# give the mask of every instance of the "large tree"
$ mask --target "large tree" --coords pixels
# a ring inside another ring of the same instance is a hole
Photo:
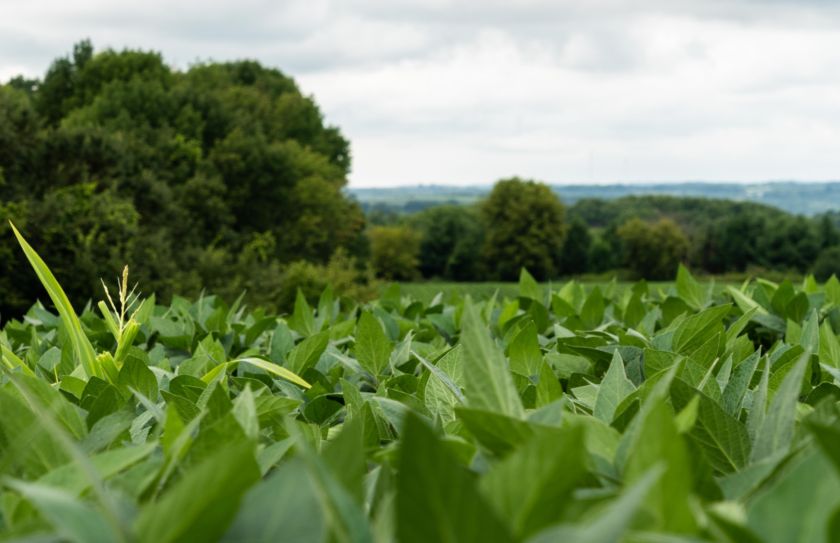
[[[689,246],[688,240],[678,225],[673,221],[667,218],[663,218],[652,224],[636,218],[628,221],[617,229],[617,234],[622,243],[624,263],[626,267],[634,271],[637,276],[642,278],[660,280],[671,279],[675,276],[679,263],[686,258]]]
[[[481,277],[480,267],[482,230],[478,214],[473,206],[442,205],[429,208],[417,213],[411,222],[412,226],[420,232],[422,237],[420,248],[420,271],[424,277],[463,281],[475,280]]]
[[[522,267],[527,268],[537,280],[546,280],[556,276],[561,269],[560,262],[566,231],[564,220],[564,206],[547,185],[531,180],[509,178],[497,182],[490,194],[480,206],[485,229],[484,254],[485,264],[490,275],[502,280],[516,280]]]
[[[302,259],[324,264],[339,247],[355,247],[365,225],[362,210],[343,193],[350,166],[349,145],[337,129],[326,125],[315,102],[301,93],[292,78],[252,61],[200,64],[182,72],[169,67],[157,52],[94,50],[89,42],[81,42],[68,57],[56,59],[41,82],[16,79],[0,87],[0,195],[2,218],[13,220],[53,266],[62,270],[72,298],[82,301],[96,292],[100,275],[108,277],[128,262],[145,290],[196,294],[199,288],[224,289],[237,274],[248,274],[238,255],[256,240],[271,240],[267,261],[285,263]],[[17,280],[14,285],[0,283],[0,312],[20,312],[19,299],[28,303],[41,293],[36,281]],[[0,253],[13,259],[0,264],[9,273],[24,264],[9,235],[0,238]]]

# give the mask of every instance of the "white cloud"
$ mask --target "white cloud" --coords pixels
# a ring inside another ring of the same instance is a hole
[[[354,159],[353,184],[361,186],[406,183],[486,183],[515,173],[551,181],[827,179],[840,177],[840,35],[835,31],[840,15],[832,3],[756,0],[693,2],[686,0],[631,2],[612,0],[545,1],[397,0],[319,0],[210,2],[147,0],[141,3],[98,0],[68,3],[36,0],[25,4],[0,0],[0,80],[19,72],[41,75],[52,58],[67,51],[74,41],[89,35],[97,46],[154,48],[161,51],[169,62],[183,67],[198,59],[256,58],[291,73],[322,107],[329,122],[339,125],[352,142]]]

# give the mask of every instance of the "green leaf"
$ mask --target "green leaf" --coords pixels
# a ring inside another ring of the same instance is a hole
[[[523,298],[529,298],[538,302],[542,302],[542,290],[539,285],[530,273],[524,268],[522,268],[520,273],[519,284],[519,296]]]
[[[304,336],[311,336],[317,332],[314,314],[305,297],[300,289],[298,289],[296,295],[293,314],[288,321],[290,328]]]
[[[417,415],[409,414],[406,418],[402,444],[400,449],[399,472],[397,480],[396,529],[397,539],[402,543],[457,543],[469,541],[489,541],[498,542],[513,541],[508,529],[496,516],[481,494],[477,491],[474,477],[459,464],[455,456],[438,439],[432,430]]]
[[[599,288],[595,287],[588,296],[581,310],[580,317],[585,328],[589,329],[593,329],[600,325],[604,318],[605,304],[603,297]]]
[[[820,339],[819,317],[816,310],[812,310],[810,314],[802,327],[802,331],[800,339],[800,345],[805,349],[813,353],[819,353],[821,344]]]
[[[506,359],[489,334],[486,325],[482,322],[471,301],[466,299],[462,319],[461,341],[464,351],[464,373],[469,383],[465,390],[465,395],[469,405],[474,408],[497,412],[516,418],[521,418],[525,415],[522,403],[509,372]]]
[[[682,437],[677,433],[673,410],[662,400],[656,399],[639,414],[639,428],[631,447],[624,472],[626,483],[631,484],[643,480],[649,470],[664,462],[666,472],[650,492],[647,498],[645,508],[651,515],[649,528],[674,533],[686,533],[696,530],[696,523],[689,502],[692,485],[692,477],[687,447]]]
[[[796,408],[806,367],[809,362],[810,355],[806,352],[787,374],[772,400],[767,413],[758,429],[755,439],[750,460],[756,462],[775,454],[788,451],[791,447],[795,429]]]
[[[154,374],[142,360],[136,356],[131,355],[127,356],[119,373],[118,382],[121,385],[132,388],[141,394],[146,398],[153,402],[157,401],[158,395],[158,383]]]
[[[574,525],[562,524],[544,531],[533,538],[529,539],[527,543],[551,543],[563,541],[578,543],[613,543],[621,541],[651,490],[660,480],[664,471],[664,467],[660,465],[652,468],[627,489],[615,500],[608,505],[597,517],[583,525]]]
[[[356,357],[361,365],[375,377],[381,375],[388,364],[393,346],[390,340],[386,335],[378,319],[370,313],[366,311],[361,314],[356,328],[355,347],[354,346]]]
[[[235,442],[218,449],[199,464],[185,472],[184,476],[157,501],[143,507],[136,519],[134,526],[136,534],[140,542],[159,543],[217,540],[224,534],[235,515],[243,495],[260,477],[260,471],[253,454],[253,446],[248,442]]]
[[[731,306],[727,304],[709,308],[685,319],[678,327],[674,333],[672,347],[675,352],[686,354],[690,353],[724,330],[722,319],[729,313]]]
[[[298,543],[323,543],[327,534],[327,520],[321,507],[317,492],[302,459],[296,458],[282,464],[267,479],[253,487],[244,497],[235,519],[227,532],[221,541],[227,543],[275,543],[279,541],[288,541]]]
[[[756,351],[736,367],[725,386],[723,391],[722,404],[723,409],[731,415],[737,417],[740,411],[743,399],[761,356],[760,351]]]
[[[7,479],[4,484],[18,492],[34,505],[55,528],[61,539],[78,543],[109,543],[126,540],[116,524],[116,519],[109,519],[98,510],[84,502],[79,500],[72,494],[63,490],[38,483],[30,483],[22,481]]]
[[[30,245],[28,244],[14,225],[10,223],[14,233],[28,260],[32,266],[55,306],[68,333],[76,358],[88,376],[106,377],[96,360],[96,354],[89,340],[82,329],[79,319],[64,291],[46,264]]]
[[[840,368],[840,342],[837,337],[827,319],[821,324],[819,335],[819,357],[821,362],[828,364],[836,368]]]
[[[815,452],[801,460],[771,486],[760,493],[749,503],[747,513],[749,526],[767,543],[801,543],[821,541],[829,541],[827,531],[829,518],[840,503],[840,495],[837,491],[840,480],[823,456]]]
[[[690,306],[694,309],[699,310],[707,305],[708,297],[707,290],[699,283],[695,279],[686,267],[680,264],[678,268],[676,283],[677,294]]]
[[[709,461],[718,472],[726,473],[738,470],[745,466],[750,452],[750,444],[748,432],[743,424],[728,413],[716,402],[704,394],[679,379],[675,379],[671,388],[671,396],[676,410],[683,409],[694,397],[699,399],[696,422],[689,433],[705,453]]]
[[[511,370],[525,376],[530,376],[538,374],[543,361],[542,353],[539,346],[538,335],[536,327],[532,320],[528,319],[526,323],[518,332],[510,343],[508,349],[510,360],[510,366]]]
[[[156,448],[158,444],[154,441],[143,445],[124,447],[103,452],[89,458],[89,464],[99,478],[103,480],[119,473],[149,456]],[[47,473],[39,479],[36,483],[51,487],[59,488],[71,495],[78,496],[88,489],[94,483],[86,469],[74,461]]]
[[[608,370],[599,386],[593,412],[594,416],[607,423],[611,423],[617,406],[628,396],[635,390],[635,386],[626,376],[624,363],[618,349],[614,353]]]
[[[326,349],[329,342],[329,332],[321,332],[305,339],[299,344],[292,349],[287,358],[287,366],[289,370],[299,375],[304,373],[308,369],[316,364]]]
[[[495,466],[481,480],[480,487],[490,503],[494,506],[500,517],[506,519],[511,526],[515,537],[520,538],[530,535],[554,522],[573,501],[570,496],[573,490],[586,476],[583,427],[578,425],[570,425],[563,428],[541,431]]]

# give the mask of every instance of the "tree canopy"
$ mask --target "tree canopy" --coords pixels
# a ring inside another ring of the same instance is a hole
[[[490,194],[480,206],[485,229],[484,254],[490,275],[502,280],[515,280],[523,267],[528,269],[537,280],[545,280],[556,276],[561,268],[560,260],[566,232],[564,221],[565,207],[547,185],[531,180],[523,180],[519,178],[509,178],[497,182]]]
[[[242,252],[257,245],[262,262],[304,260],[324,264],[339,247],[356,250],[365,221],[359,206],[343,193],[350,166],[350,146],[337,128],[326,125],[318,107],[286,74],[253,61],[198,64],[183,72],[172,68],[155,52],[128,50],[95,52],[89,41],[77,44],[70,55],[55,60],[41,81],[14,80],[0,88],[0,214],[13,221],[52,260],[73,298],[90,297],[102,274],[115,273],[128,261],[144,289],[161,293],[197,294],[199,288],[224,289],[236,275],[247,275],[254,262],[242,262]],[[23,256],[10,248],[12,237],[1,230],[0,311],[23,310],[18,300],[32,300],[41,293],[36,282],[15,272]]]

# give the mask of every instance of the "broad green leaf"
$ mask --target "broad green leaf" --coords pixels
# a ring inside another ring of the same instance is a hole
[[[585,328],[589,329],[593,329],[600,325],[604,317],[605,303],[599,287],[595,287],[587,298],[581,310],[580,317]]]
[[[788,451],[791,447],[795,429],[796,408],[806,367],[809,362],[809,354],[805,353],[786,376],[773,398],[766,414],[757,432],[750,459],[754,463],[772,455]]]
[[[532,538],[528,539],[528,543],[549,543],[563,541],[578,543],[613,543],[621,540],[622,536],[627,532],[638,511],[653,487],[660,479],[664,471],[663,466],[659,465],[652,468],[605,508],[598,516],[582,525],[562,524],[544,531]]]
[[[583,426],[570,425],[564,428],[541,431],[507,457],[482,478],[480,487],[484,495],[497,511],[512,527],[514,536],[521,538],[532,534],[553,523],[572,502],[571,495],[574,488],[586,477]]]
[[[694,309],[699,310],[707,305],[708,296],[705,288],[697,282],[687,268],[680,263],[678,269],[676,283],[677,294],[690,306]]]
[[[472,303],[468,299],[465,303],[462,319],[461,343],[464,350],[464,374],[468,384],[465,388],[465,395],[469,405],[474,408],[497,412],[516,418],[521,418],[525,415],[522,403],[509,372],[507,360],[489,334],[486,326],[481,320]]]
[[[426,543],[430,542],[457,543],[468,541],[492,541],[497,542],[514,541],[508,529],[498,518],[493,510],[476,488],[474,477],[460,465],[455,457],[420,418],[412,414],[407,417],[401,446],[397,484],[396,521],[396,536],[401,543]]]
[[[92,506],[78,499],[72,494],[62,489],[52,487],[39,483],[32,483],[16,480],[6,479],[5,484],[21,494],[36,507],[55,528],[61,539],[78,543],[108,543],[125,540],[125,536],[121,531],[115,518],[109,518]]]
[[[665,474],[648,494],[645,504],[645,509],[651,516],[649,528],[675,533],[690,533],[696,529],[696,523],[689,502],[693,482],[687,448],[682,436],[678,434],[672,409],[662,400],[656,399],[651,406],[640,413],[639,429],[630,451],[624,471],[625,482],[631,484],[643,480],[649,470],[660,464],[665,464]]]
[[[212,541],[220,538],[227,530],[236,513],[243,495],[260,477],[259,468],[254,457],[253,446],[248,442],[234,442],[223,446],[187,472],[170,488],[165,492],[161,499],[142,508],[134,523],[134,530],[139,542],[160,543],[198,541]]]
[[[317,493],[302,459],[296,458],[282,464],[265,480],[250,489],[244,497],[233,522],[221,541],[227,543],[274,543],[280,541],[292,541],[296,543],[321,543],[325,540],[327,533],[325,517]]]
[[[617,349],[614,353],[608,370],[598,388],[598,392],[594,406],[593,415],[606,423],[611,423],[617,406],[629,395],[635,390],[635,386],[626,376],[624,362],[618,350]]]
[[[158,383],[154,374],[142,360],[138,356],[129,355],[125,360],[119,373],[118,380],[118,384],[134,389],[145,397],[152,401],[157,401],[158,395]]]
[[[301,290],[298,288],[293,313],[288,320],[289,326],[298,333],[306,337],[313,335],[317,332],[315,318],[313,312]]]
[[[361,315],[357,325],[354,351],[360,364],[375,377],[379,376],[388,365],[393,346],[390,340],[386,335],[378,319],[366,310]]]
[[[746,359],[736,366],[724,388],[722,401],[721,405],[726,412],[733,416],[737,417],[741,408],[743,399],[761,356],[760,350],[755,352]]]
[[[90,465],[98,478],[104,480],[128,468],[149,456],[157,446],[156,441],[138,446],[130,446],[106,451],[89,458]],[[40,478],[36,483],[55,488],[59,488],[71,495],[77,496],[86,490],[94,483],[84,467],[74,461],[51,471]]]
[[[539,345],[537,330],[532,320],[528,319],[527,323],[520,329],[511,342],[508,348],[511,370],[525,376],[531,376],[539,373],[543,358]]]
[[[520,273],[519,282],[519,296],[532,299],[538,302],[542,302],[542,291],[539,285],[530,273],[524,268],[522,268]]]
[[[811,453],[802,459],[781,478],[750,501],[747,512],[749,526],[767,543],[801,543],[821,541],[829,542],[827,531],[829,517],[840,504],[840,495],[837,491],[840,480],[827,461],[819,453]]]
[[[322,332],[308,337],[292,349],[288,355],[286,365],[290,371],[299,375],[304,373],[308,369],[316,364],[326,349],[329,342],[329,332]]]
[[[819,336],[819,355],[820,361],[836,368],[840,368],[840,342],[837,337],[827,319],[820,327]]]
[[[680,410],[690,402],[692,398],[699,398],[697,418],[690,434],[704,451],[709,461],[718,472],[727,473],[743,468],[749,458],[750,446],[749,436],[745,426],[738,420],[725,411],[719,404],[701,392],[691,387],[678,378],[674,380],[671,389],[671,395],[675,409]]]
[[[722,320],[730,311],[731,305],[720,305],[711,307],[685,319],[674,333],[672,347],[675,352],[684,353],[689,353],[698,348],[713,337],[724,330]]]

